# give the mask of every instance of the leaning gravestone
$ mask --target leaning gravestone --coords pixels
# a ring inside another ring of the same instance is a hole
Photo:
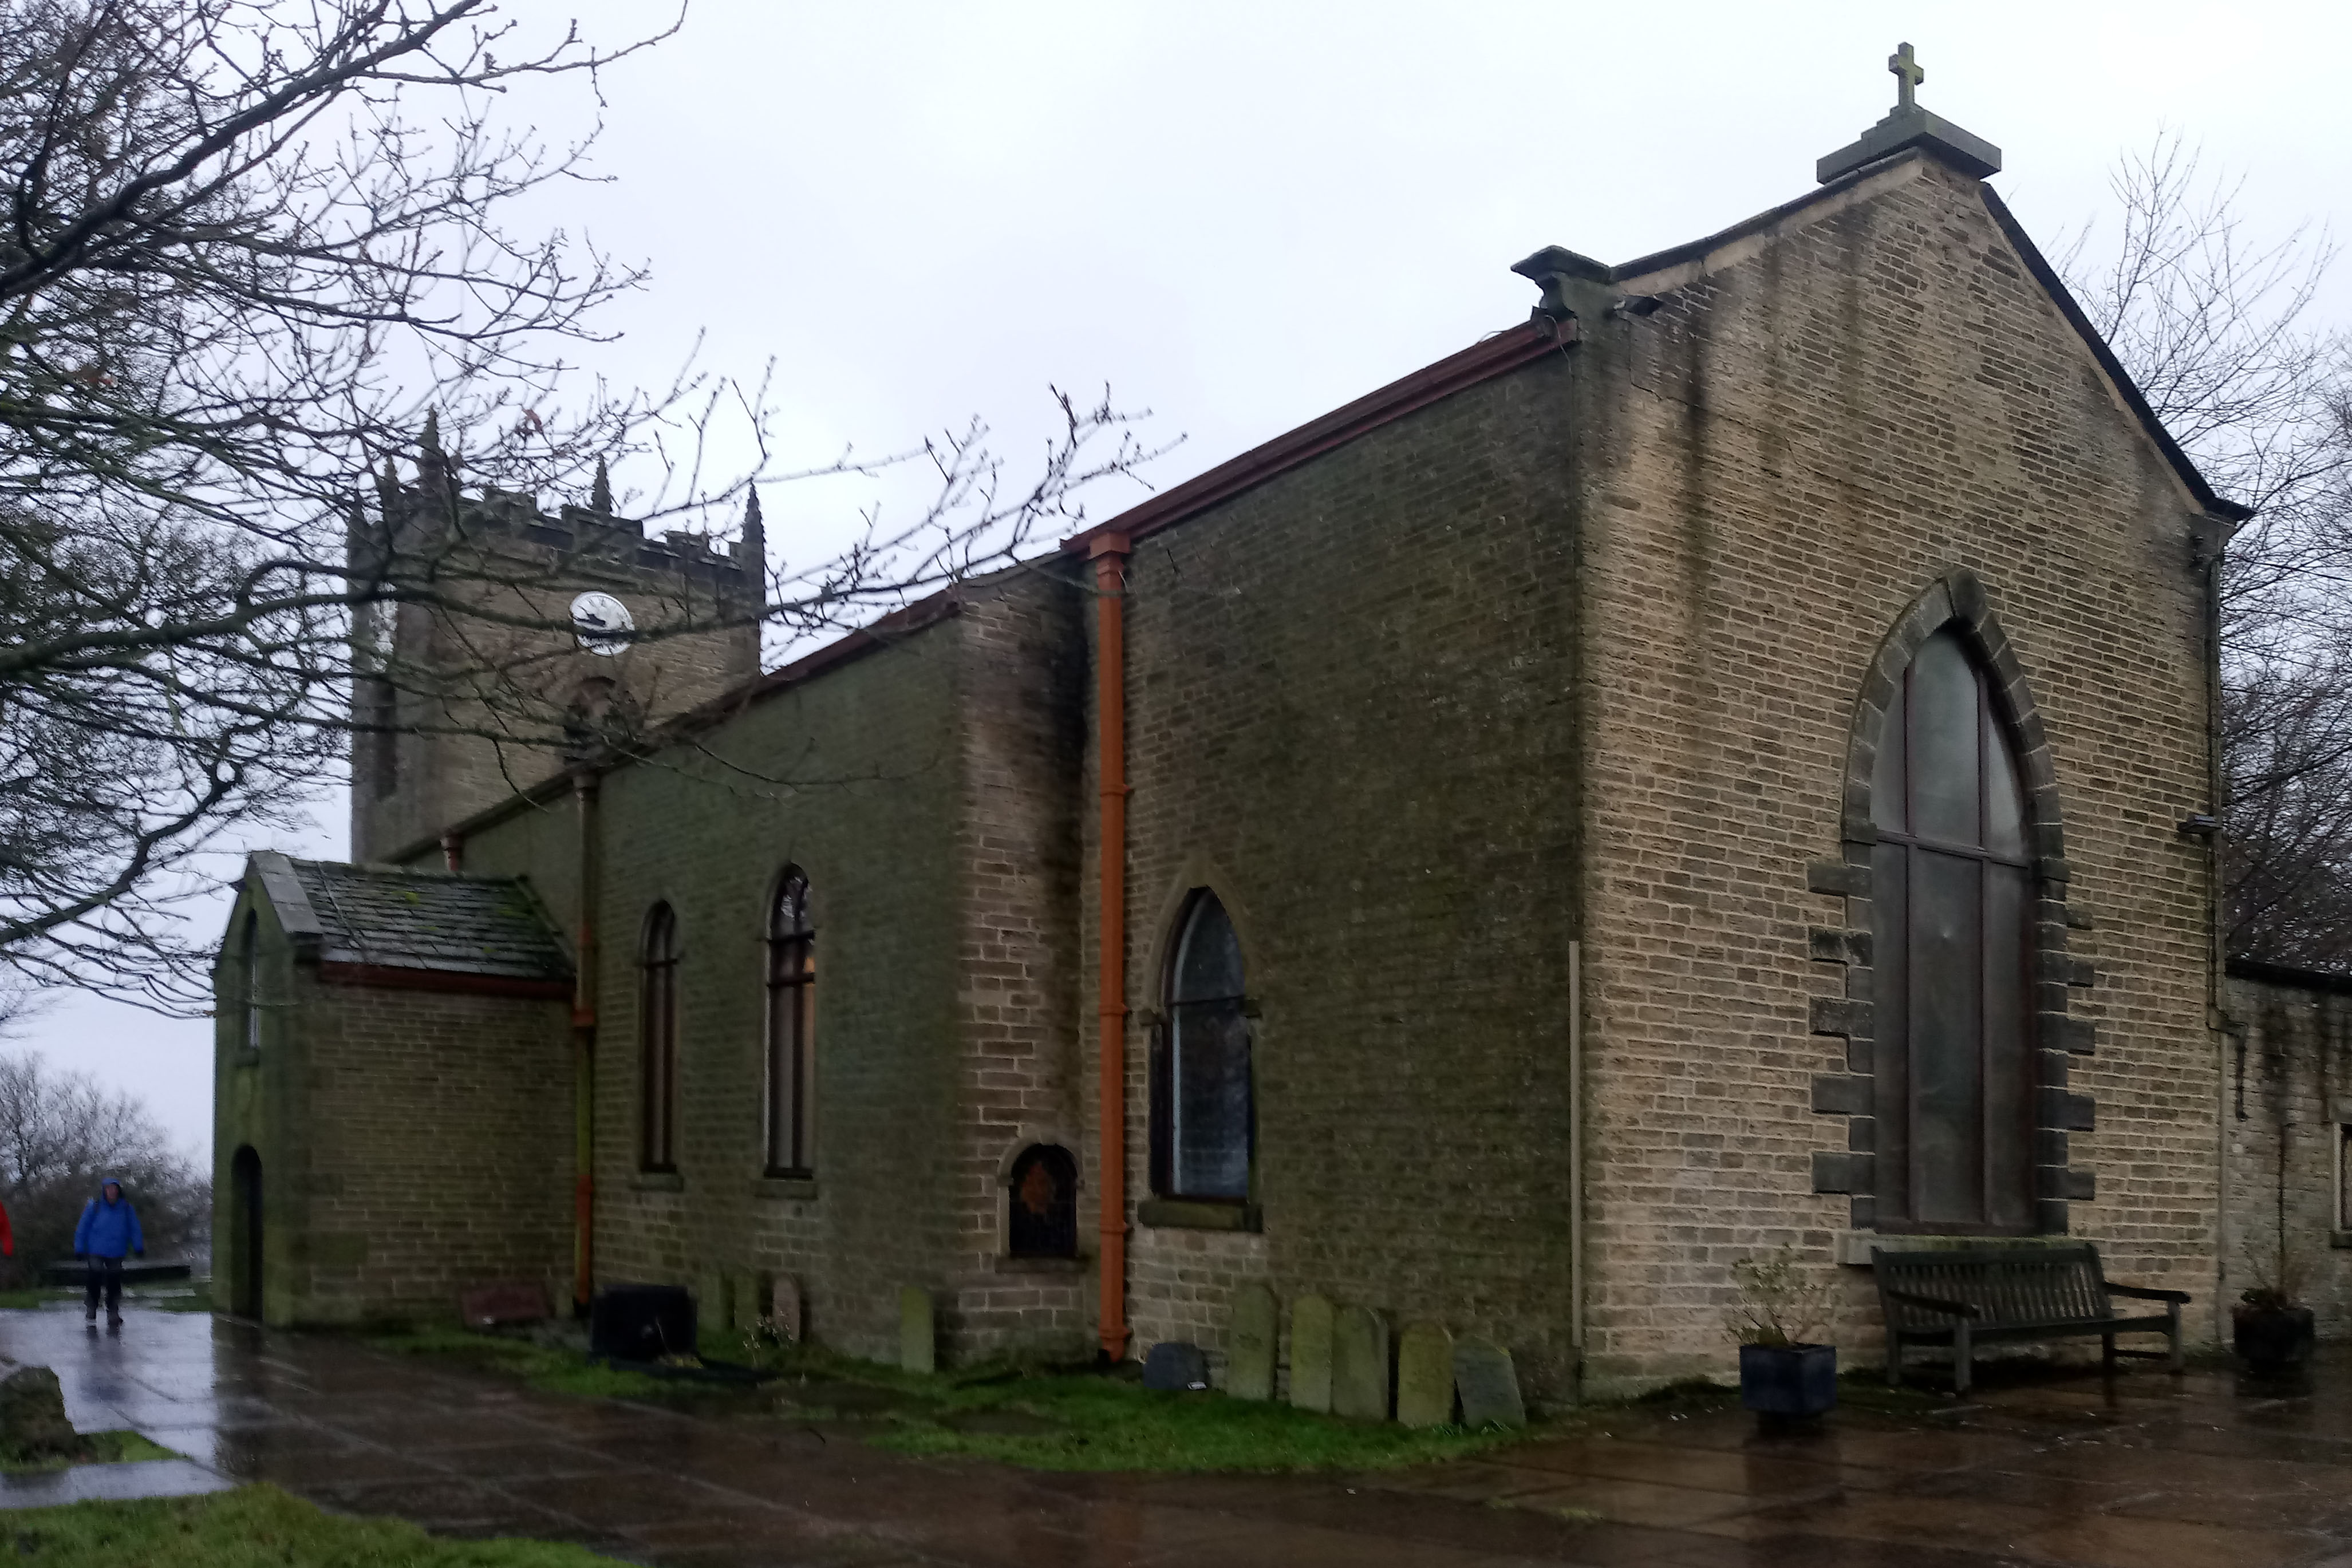
[[[731,1326],[739,1332],[754,1333],[761,1327],[761,1305],[768,1295],[758,1275],[740,1275],[730,1281]]]
[[[936,1336],[933,1301],[929,1291],[910,1286],[900,1291],[900,1364],[903,1370],[929,1375],[936,1370]]]
[[[1396,1419],[1409,1427],[1429,1427],[1446,1425],[1452,1419],[1454,1393],[1454,1353],[1451,1336],[1444,1327],[1428,1322],[1410,1324],[1399,1335],[1397,1360]]]
[[[800,1342],[803,1331],[804,1309],[799,1285],[791,1276],[779,1274],[773,1280],[771,1299],[771,1319],[774,1331],[784,1343],[795,1344]]]
[[[700,1276],[697,1285],[696,1301],[698,1330],[703,1333],[725,1333],[730,1325],[731,1316],[729,1308],[729,1282],[723,1274],[712,1270]]]
[[[1338,1312],[1333,1332],[1331,1407],[1333,1414],[1358,1419],[1385,1420],[1390,1416],[1391,1371],[1389,1330],[1385,1320],[1369,1308],[1350,1305]]]
[[[1164,1392],[1202,1391],[1208,1387],[1209,1368],[1206,1354],[1198,1345],[1184,1342],[1158,1342],[1150,1347],[1143,1365],[1142,1381],[1147,1389]]]
[[[1279,1309],[1272,1291],[1263,1284],[1251,1283],[1236,1288],[1232,1296],[1227,1335],[1227,1394],[1234,1398],[1255,1401],[1271,1400],[1274,1391]]]
[[[89,1444],[74,1428],[65,1412],[59,1382],[54,1371],[46,1366],[25,1366],[0,1381],[0,1458],[17,1463],[63,1457],[77,1458],[86,1454]]]
[[[1467,1335],[1453,1343],[1454,1379],[1461,1402],[1463,1426],[1477,1431],[1492,1426],[1516,1429],[1527,1424],[1526,1411],[1509,1352],[1489,1340]]]
[[[1311,1295],[1297,1298],[1291,1307],[1289,1398],[1295,1407],[1314,1412],[1328,1412],[1332,1406],[1334,1319],[1332,1305],[1327,1298]]]

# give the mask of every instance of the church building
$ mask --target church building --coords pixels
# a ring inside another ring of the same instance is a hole
[[[1543,1402],[1728,1370],[1733,1261],[1785,1247],[1839,1291],[1830,1337],[1865,1364],[1880,1344],[1871,1249],[2092,1239],[2111,1279],[2191,1291],[2193,1333],[2209,1339],[2291,1228],[2325,1331],[2352,1327],[2346,1179],[2342,1002],[2320,977],[2229,975],[2218,941],[2216,562],[2242,510],[2207,486],[1991,186],[1999,151],[1916,105],[1906,48],[1898,106],[1788,204],[1672,250],[1612,266],[1553,246],[1521,260],[1532,316],[1002,572],[956,586],[764,674],[728,633],[615,649],[592,624],[534,667],[551,702],[585,681],[653,693],[645,745],[559,758],[493,789],[478,738],[442,737],[440,762],[356,768],[352,865],[254,855],[218,967],[219,1270],[232,1308],[278,1324],[448,1316],[469,1286],[530,1279],[570,1301],[622,1281],[688,1283],[709,1318],[772,1315],[845,1353],[895,1357],[906,1291],[929,1292],[943,1358],[1135,1356],[1165,1340],[1202,1345],[1221,1376],[1235,1292],[1255,1286],[1496,1340]],[[643,607],[680,581],[756,593],[758,538],[729,556],[683,544],[604,550],[577,585]],[[608,517],[516,520],[552,550]]]

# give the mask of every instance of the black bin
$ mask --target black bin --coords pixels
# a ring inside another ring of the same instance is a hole
[[[695,1303],[688,1289],[675,1285],[622,1284],[610,1287],[597,1296],[592,1311],[591,1354],[626,1360],[651,1361],[667,1354],[693,1355],[697,1350],[697,1319]]]

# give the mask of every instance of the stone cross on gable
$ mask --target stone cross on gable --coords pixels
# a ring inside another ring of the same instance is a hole
[[[1898,110],[1916,107],[1916,88],[1924,80],[1925,71],[1916,63],[1913,46],[1907,42],[1901,43],[1896,53],[1889,57],[1887,68],[1898,79]]]

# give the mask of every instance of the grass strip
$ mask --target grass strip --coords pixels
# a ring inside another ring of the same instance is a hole
[[[1048,1470],[1283,1471],[1382,1469],[1452,1459],[1525,1438],[1528,1433],[1354,1421],[1302,1411],[1282,1403],[1242,1401],[1213,1392],[1165,1393],[1143,1389],[1132,1375],[993,1363],[926,1375],[811,1346],[784,1346],[758,1335],[719,1331],[704,1333],[699,1348],[705,1358],[767,1370],[774,1379],[752,1388],[696,1385],[590,1364],[580,1353],[514,1336],[441,1328],[373,1336],[369,1343],[399,1354],[445,1355],[519,1378],[534,1389],[585,1396],[722,1400],[792,1421],[838,1424],[876,1447],[908,1455],[966,1456]]]
[[[119,1501],[87,1501],[54,1508],[12,1511],[0,1520],[0,1549],[12,1562],[48,1568],[611,1568],[616,1561],[571,1545],[509,1539],[473,1542],[440,1540],[404,1521],[332,1516],[272,1486],[257,1485],[199,1497]]]
[[[109,1464],[179,1458],[183,1457],[132,1430],[124,1429],[84,1434],[87,1451],[82,1458],[54,1457],[24,1463],[0,1458],[0,1474],[19,1475],[45,1473],[87,1464]]]
[[[1215,1392],[1157,1392],[1119,1377],[1067,1373],[944,1391],[932,1408],[902,1411],[869,1437],[875,1446],[907,1454],[968,1456],[1048,1470],[1272,1471],[1381,1469],[1454,1459],[1526,1437],[1525,1433],[1445,1427],[1412,1429],[1390,1422],[1354,1421],[1302,1411],[1282,1403],[1237,1400]]]
[[[1356,1421],[1299,1410],[1285,1403],[1239,1400],[1216,1392],[1163,1392],[1143,1389],[1131,1372],[1037,1368],[997,1362],[927,1375],[841,1355],[814,1346],[782,1347],[749,1335],[704,1336],[704,1354],[761,1366],[780,1375],[762,1391],[787,1419],[838,1418],[852,1394],[866,1440],[879,1448],[909,1455],[965,1456],[1047,1470],[1287,1471],[1380,1469],[1443,1461],[1526,1438],[1527,1433]]]
[[[457,1328],[438,1328],[370,1336],[367,1343],[395,1354],[446,1355],[516,1377],[537,1390],[588,1397],[644,1397],[675,1390],[675,1385],[656,1377],[589,1362],[581,1353],[508,1335],[476,1333]]]

